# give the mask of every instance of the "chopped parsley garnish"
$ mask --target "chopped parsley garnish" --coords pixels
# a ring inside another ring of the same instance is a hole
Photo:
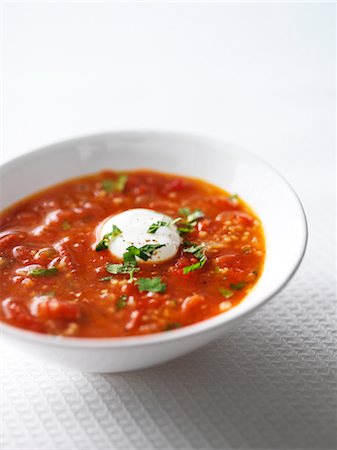
[[[191,214],[191,210],[188,208],[180,208],[178,211],[180,212],[178,213],[186,217],[190,214]]]
[[[226,288],[222,288],[221,290],[220,288],[220,293],[227,299],[233,296],[234,294],[235,293],[231,290]]]
[[[165,328],[165,329],[163,330],[168,331],[180,328],[181,326],[182,325],[178,322],[171,322],[173,323],[168,323]]]
[[[117,179],[115,183],[115,190],[118,192],[123,192],[125,188],[126,184],[128,180],[128,176],[126,175],[120,175]]]
[[[159,221],[150,225],[150,226],[147,231],[148,233],[153,234],[157,231],[160,227],[167,226],[167,227],[173,225],[179,221],[181,220],[180,216],[179,218],[177,218],[168,222],[164,221]]]
[[[199,261],[191,265],[187,266],[186,265],[183,269],[183,274],[187,274],[191,272],[192,271],[199,269],[203,267],[207,260],[207,258],[205,254],[205,244],[201,243],[203,244],[198,245],[194,244],[191,244],[191,246],[184,249],[183,248],[183,252],[193,254]]]
[[[106,267],[107,272],[108,272],[114,275],[121,274],[129,274],[132,281],[134,273],[140,270],[141,269],[137,267],[133,264],[128,263],[120,264],[122,263],[116,264],[108,263]],[[113,277],[105,277],[100,279],[102,281],[107,281]]]
[[[245,281],[241,281],[237,283],[231,283],[230,285],[231,289],[236,290],[241,290],[245,287],[247,283]]]
[[[103,282],[105,281],[109,281],[114,278],[111,276],[106,276],[101,278],[98,280]]]
[[[107,192],[112,192],[114,189],[114,181],[109,179],[107,179],[102,181],[102,188]]]
[[[126,307],[127,305],[127,301],[128,297],[127,295],[123,295],[119,297],[116,303],[116,309],[119,310],[120,310]]]
[[[35,277],[51,276],[55,275],[58,271],[59,270],[55,267],[50,267],[52,268],[39,268],[33,269],[29,271],[28,275]]]
[[[66,221],[63,221],[62,225],[62,229],[64,230],[68,230],[72,227],[71,226],[69,222],[65,220]]]
[[[160,227],[165,226],[169,226],[171,222],[159,221],[158,222],[151,224],[147,231],[147,232],[152,234],[156,232]]]
[[[197,221],[198,220],[204,217],[204,213],[199,209],[198,209],[193,213],[192,213],[187,216],[187,222],[194,225]]]
[[[153,278],[140,278],[136,283],[140,292],[144,291],[153,292],[158,292],[160,293],[165,292],[166,288],[166,284],[162,282],[160,277],[155,277]]]
[[[184,233],[186,233],[191,232],[197,223],[198,220],[204,217],[204,213],[199,209],[195,210],[192,214],[191,211],[187,208],[181,208],[180,210],[179,208],[179,213],[186,217],[186,218],[178,227],[179,232]]]
[[[132,246],[128,247],[125,252],[123,256],[123,263],[116,263],[118,264],[108,263],[105,270],[114,275],[121,274],[130,274],[130,280],[133,280],[133,274],[141,269],[137,265],[136,256],[146,261],[148,260],[157,249],[162,247],[166,244],[148,244],[139,248]],[[112,277],[104,277],[99,280],[102,281],[108,281]]]
[[[99,251],[103,250],[108,249],[110,241],[114,238],[121,234],[123,232],[115,225],[113,225],[112,230],[111,232],[104,235],[102,240],[96,245],[96,251]]]
[[[128,179],[128,175],[121,175],[115,180],[107,179],[102,181],[102,188],[107,192],[123,192],[125,188]]]
[[[234,195],[230,195],[229,198],[229,199],[233,201],[234,200],[238,201],[239,199],[239,198],[238,194],[232,194]]]
[[[164,244],[147,244],[143,246],[139,248],[138,248],[134,246],[131,246],[126,249],[127,251],[123,254],[124,262],[135,263],[136,263],[136,256],[145,261],[147,261],[153,254],[156,250],[166,245]]]

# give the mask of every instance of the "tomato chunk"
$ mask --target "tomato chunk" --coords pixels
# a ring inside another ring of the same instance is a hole
[[[70,302],[71,301],[60,300],[54,297],[44,296],[39,296],[34,298],[30,305],[30,310],[32,315],[40,318],[47,319],[54,319],[75,320],[80,317],[80,310],[78,304]]]
[[[28,234],[27,232],[21,231],[13,231],[11,232],[4,232],[0,234],[0,251],[4,251],[5,250],[13,247],[27,238]]]

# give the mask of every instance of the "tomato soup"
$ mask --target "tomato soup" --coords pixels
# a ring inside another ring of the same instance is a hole
[[[202,180],[145,170],[120,173],[109,171],[70,180],[37,193],[17,203],[3,212],[0,217],[0,320],[20,328],[47,334],[80,337],[118,337],[170,331],[199,322],[234,308],[255,285],[262,271],[265,254],[265,243],[261,222],[238,194],[231,195],[223,190]]]

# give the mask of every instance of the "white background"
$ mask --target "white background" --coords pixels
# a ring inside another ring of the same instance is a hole
[[[336,400],[330,392],[334,386],[335,276],[333,239],[335,230],[335,138],[336,100],[335,86],[336,44],[335,39],[336,17],[334,4],[230,3],[25,3],[3,3],[3,153],[3,161],[40,146],[79,135],[119,129],[155,129],[194,132],[220,138],[242,146],[269,161],[292,183],[303,201],[309,220],[310,241],[306,259],[297,276],[286,290],[257,316],[225,339],[186,358],[151,371],[121,376],[88,376],[46,367],[5,352],[6,424],[4,443],[5,449],[94,450],[101,448],[299,448],[328,449],[336,446],[334,429]]]

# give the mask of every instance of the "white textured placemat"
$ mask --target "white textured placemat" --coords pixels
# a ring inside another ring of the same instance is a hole
[[[298,273],[285,290],[250,318],[238,329],[229,333],[223,338],[201,350],[175,361],[149,370],[115,375],[83,374],[49,366],[13,352],[11,348],[3,346],[1,357],[3,377],[3,409],[2,416],[3,450],[33,450],[164,449],[206,448],[223,449],[336,449],[336,374],[335,248],[334,242],[335,226],[333,180],[327,167],[320,172],[307,170],[301,186],[309,222],[310,238],[306,257]],[[315,193],[310,188],[313,171],[324,183],[315,186]]]

